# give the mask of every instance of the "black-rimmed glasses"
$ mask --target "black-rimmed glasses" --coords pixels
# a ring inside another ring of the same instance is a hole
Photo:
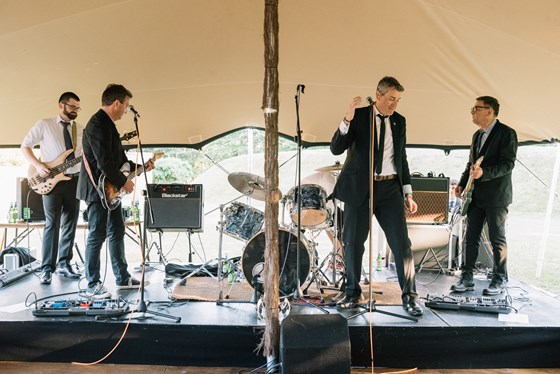
[[[76,106],[66,103],[62,103],[66,106],[69,107],[71,111],[75,111],[77,112],[81,111],[81,107]]]
[[[484,109],[490,109],[490,107],[482,106],[474,106],[469,110],[472,112],[476,112],[477,110]]]

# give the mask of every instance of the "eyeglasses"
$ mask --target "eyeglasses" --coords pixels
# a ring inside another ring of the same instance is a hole
[[[490,109],[490,107],[482,106],[474,106],[469,110],[472,112],[476,112],[477,110],[484,109]]]
[[[77,112],[81,111],[81,107],[76,106],[66,103],[62,103],[66,106],[69,107],[71,111],[75,111]]]

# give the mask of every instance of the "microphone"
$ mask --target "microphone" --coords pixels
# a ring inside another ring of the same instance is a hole
[[[297,87],[298,91],[301,87],[301,92],[304,93],[305,85],[299,84]]]
[[[368,96],[366,99],[369,105],[369,106],[373,105],[374,101],[373,103],[373,100],[371,96]]]
[[[128,110],[132,112],[135,116],[139,116],[139,114],[133,106],[134,105],[129,105],[128,108]]]

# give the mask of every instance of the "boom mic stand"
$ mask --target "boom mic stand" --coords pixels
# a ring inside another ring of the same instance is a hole
[[[145,319],[150,318],[145,314],[150,314],[175,320],[177,323],[181,321],[181,317],[177,317],[159,312],[148,310],[145,300],[145,271],[146,267],[145,250],[145,234],[140,236],[140,244],[142,255],[142,263],[141,267],[142,271],[141,275],[140,294],[140,299],[137,303],[135,310],[129,310],[117,316],[120,316],[135,313],[142,313],[137,319]],[[129,109],[134,113],[134,119],[135,127],[138,137],[139,151],[142,165],[145,165],[141,143],[141,139],[138,124],[138,120],[139,114],[130,105]],[[149,215],[151,222],[154,223],[154,218],[150,195],[148,191],[146,191],[146,200],[150,214]],[[146,172],[144,170],[144,176],[146,187],[148,184]],[[115,318],[115,315],[110,316]]]
[[[304,93],[305,85],[297,84],[297,91],[295,96],[296,116],[296,129],[297,151],[297,186],[294,198],[297,198],[297,210],[298,214],[297,223],[296,264],[296,288],[293,295],[293,300],[301,300],[308,304],[317,308],[326,314],[331,314],[327,310],[307,300],[303,296],[303,292],[301,288],[300,278],[299,280],[301,266],[300,262],[301,244],[301,169],[301,136],[302,132],[300,126],[299,108],[300,94],[300,88],[302,93]]]

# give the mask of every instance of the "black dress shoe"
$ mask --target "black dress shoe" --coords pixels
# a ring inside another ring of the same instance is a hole
[[[72,278],[80,278],[81,276],[80,274],[75,272],[70,265],[66,264],[67,265],[57,267],[56,273],[65,277]]]
[[[403,302],[403,309],[407,311],[410,315],[415,316],[420,316],[423,314],[423,310],[419,304],[415,301],[409,301],[407,302]]]
[[[351,309],[355,308],[359,305],[360,297],[361,296],[352,296],[346,295],[345,298],[340,301],[336,304],[338,310],[339,309]]]
[[[39,278],[41,284],[50,284],[52,279],[52,274],[50,270],[43,270]]]

